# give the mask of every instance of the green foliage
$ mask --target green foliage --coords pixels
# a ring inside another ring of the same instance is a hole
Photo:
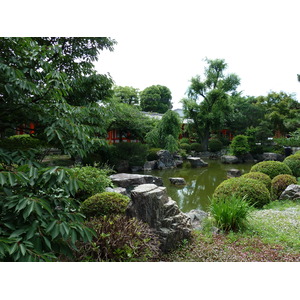
[[[292,172],[295,177],[300,177],[300,152],[299,154],[295,153],[297,154],[291,155],[289,156],[284,159],[283,163],[284,163],[290,168]]]
[[[190,144],[190,142],[189,138],[181,138],[179,141],[180,144]]]
[[[78,167],[70,169],[68,172],[72,174],[76,179],[82,183],[81,186],[76,193],[75,197],[81,201],[83,201],[89,197],[96,194],[104,192],[106,187],[112,187],[112,182],[108,175],[113,171],[109,169],[100,169],[95,167],[89,166],[84,167]]]
[[[121,160],[128,160],[129,162],[129,166],[142,166],[147,161],[148,145],[140,143],[117,143],[119,144],[115,144],[116,149],[115,154],[115,164],[116,164]]]
[[[230,148],[233,154],[237,156],[242,155],[249,153],[250,149],[247,136],[242,135],[238,135],[234,137],[230,146]]]
[[[223,147],[223,146],[222,142],[218,139],[211,139],[210,141],[209,139],[208,146],[208,150],[212,152],[216,152],[220,151]]]
[[[210,207],[210,212],[216,222],[216,226],[222,230],[227,231],[236,231],[244,229],[248,218],[249,218],[252,207],[246,200],[246,197],[242,197],[233,195],[227,197],[212,199]]]
[[[76,249],[75,244],[78,240],[90,241],[92,237],[93,232],[84,225],[84,216],[78,212],[79,205],[73,198],[79,186],[74,177],[70,176],[66,169],[61,167],[39,168],[25,164],[12,172],[6,171],[0,172],[0,216],[1,220],[0,231],[0,261],[49,261],[56,260],[59,255],[63,254],[68,256],[72,255],[71,249]]]
[[[97,60],[99,52],[104,49],[113,50],[114,40],[108,38],[56,37],[34,38],[5,38],[0,38],[1,57],[0,62],[0,129],[1,134],[9,130],[15,130],[18,126],[32,122],[37,125],[35,130],[37,137],[44,139],[52,145],[61,149],[67,154],[84,156],[88,153],[93,151],[95,145],[103,141],[92,138],[97,134],[105,137],[110,115],[105,106],[113,81],[107,76],[98,76],[94,69],[93,62]],[[102,101],[103,106],[99,106],[98,101]]]
[[[203,149],[201,144],[196,142],[191,144],[191,149],[192,151],[201,152]]]
[[[95,218],[86,223],[87,226],[96,232],[96,235],[90,243],[82,243],[78,244],[79,253],[75,253],[77,261],[88,261],[99,262],[103,261],[110,262],[146,261],[159,255],[159,243],[158,238],[152,231],[148,225],[134,218],[131,219],[125,216],[115,215],[113,216],[104,216],[99,218]]]
[[[154,128],[154,123],[152,119],[144,114],[136,107],[128,104],[112,102],[108,109],[110,110],[112,119],[109,125],[109,130],[117,130],[120,136],[126,136],[130,139],[137,139],[143,142],[147,133]]]
[[[242,197],[240,198],[246,197],[247,201],[256,207],[261,207],[270,202],[270,193],[264,184],[255,179],[242,177],[236,177],[238,178],[233,178],[223,181],[216,189],[212,197],[216,199],[221,199],[232,196],[234,193],[236,197]]]
[[[181,143],[180,145],[180,149],[186,150],[186,152],[190,152],[191,150],[191,145],[186,143]]]
[[[123,214],[125,211],[130,201],[130,199],[126,196],[118,193],[112,192],[104,192],[92,196],[84,201],[81,205],[81,210],[88,218],[116,214]]]
[[[181,121],[177,113],[170,110],[168,110],[163,116],[161,120],[156,127],[147,134],[145,139],[148,144],[153,147],[157,147],[168,150],[172,153],[178,150],[178,138],[181,131]]]
[[[172,104],[171,101],[172,97],[171,92],[167,87],[159,85],[154,85],[144,89],[140,94],[140,105],[142,110],[145,111],[151,112],[164,113],[168,111],[168,110],[172,108]]]
[[[44,142],[36,138],[31,137],[29,134],[25,134],[21,135],[17,135],[11,136],[8,138],[0,140],[0,147],[9,150],[23,150],[34,149],[45,146]]]
[[[290,175],[284,174],[283,174],[275,176],[272,180],[272,198],[275,200],[279,198],[282,193],[289,185],[293,184],[297,184],[297,181],[295,177]]]
[[[268,175],[272,180],[275,176],[282,174],[287,174],[292,175],[292,172],[290,168],[285,164],[281,162],[275,161],[262,161],[264,162],[260,162],[252,166],[250,172],[261,172]]]
[[[190,86],[188,90],[188,99],[182,99],[185,116],[193,120],[193,127],[197,135],[197,140],[202,143],[203,148],[206,152],[208,148],[208,142],[211,130],[220,130],[225,125],[227,110],[228,112],[229,104],[228,99],[230,94],[235,94],[240,81],[237,75],[233,74],[224,75],[227,65],[223,59],[210,60],[206,58],[207,66],[204,71],[204,78],[202,78],[198,75],[192,78]]]
[[[264,183],[264,184],[271,193],[271,179],[268,175],[261,172],[251,172],[243,175],[242,176],[242,177],[247,178],[255,179],[260,181],[260,182]]]
[[[131,105],[138,105],[139,103],[139,93],[138,89],[131,87],[127,86],[121,87],[123,86],[115,86],[113,90],[114,90],[114,98],[119,102]]]
[[[151,148],[148,150],[147,161],[151,161],[159,159],[158,158],[157,152],[161,150],[161,148]]]

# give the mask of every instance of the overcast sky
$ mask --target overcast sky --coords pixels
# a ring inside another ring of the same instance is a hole
[[[158,84],[167,86],[172,92],[173,108],[181,107],[180,100],[184,97],[191,78],[198,74],[203,74],[205,63],[202,59],[206,57],[210,59],[223,58],[228,65],[228,72],[237,74],[241,79],[239,90],[243,91],[243,95],[266,95],[270,91],[283,91],[296,94],[299,102],[300,90],[300,84],[297,80],[297,73],[300,73],[299,9],[298,1],[254,1],[213,1],[189,1],[171,2],[162,0],[149,2],[149,5],[139,5],[138,10],[124,11],[129,8],[124,2],[114,13],[112,25],[113,32],[110,36],[117,41],[114,52],[103,51],[96,66],[99,73],[110,73],[116,85],[131,86],[142,90],[149,86]]]

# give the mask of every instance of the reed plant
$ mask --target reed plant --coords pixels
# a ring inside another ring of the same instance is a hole
[[[210,208],[210,213],[214,219],[217,227],[222,230],[226,232],[231,231],[238,231],[242,230],[246,227],[250,214],[253,209],[253,205],[249,203],[245,197],[240,197],[234,194],[231,196],[219,198],[212,198]]]

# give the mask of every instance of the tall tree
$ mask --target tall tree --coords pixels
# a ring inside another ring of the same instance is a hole
[[[205,69],[203,79],[198,75],[192,78],[190,87],[188,89],[188,99],[182,99],[184,111],[186,116],[194,121],[194,127],[198,137],[199,142],[201,142],[206,151],[208,147],[208,141],[212,130],[221,129],[225,119],[226,112],[228,109],[228,96],[236,94],[236,90],[240,82],[239,76],[232,74],[224,75],[227,65],[223,59],[214,59],[216,60],[205,59],[208,65]]]
[[[295,131],[300,125],[300,105],[292,94],[288,94],[282,91],[278,93],[276,92],[271,92],[266,96],[262,96],[258,97],[258,105],[264,108],[265,112],[265,119],[269,124],[270,129],[272,130],[273,134],[279,136],[284,135],[291,131]]]
[[[112,51],[115,41],[109,38],[64,38],[0,38],[0,132],[4,132],[8,127],[14,130],[21,124],[27,124],[31,122],[38,124],[37,133],[46,137],[48,141],[54,143],[67,153],[83,156],[92,149],[95,141],[93,137],[96,132],[105,134],[105,129],[106,111],[95,102],[106,99],[112,86],[112,80],[106,75],[100,76],[95,72],[93,63],[97,58],[101,50],[106,49]],[[91,98],[82,95],[87,91],[94,91]],[[88,82],[90,86],[84,84]]]
[[[171,101],[172,97],[171,92],[166,86],[157,85],[153,85],[144,89],[140,94],[140,105],[142,110],[145,111],[151,112],[164,113],[168,110],[172,108],[172,104]]]
[[[139,90],[135,88],[128,86],[115,86],[113,90],[114,90],[114,98],[121,103],[123,103],[131,105],[135,105],[135,106],[139,105]]]

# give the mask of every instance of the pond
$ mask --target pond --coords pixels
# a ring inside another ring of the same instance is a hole
[[[249,172],[251,167],[254,164],[223,164],[218,160],[208,160],[204,159],[204,161],[208,162],[208,167],[198,168],[191,168],[189,162],[185,162],[181,168],[173,169],[145,171],[144,174],[147,174],[155,176],[162,177],[163,182],[169,196],[175,201],[176,201],[179,207],[183,212],[187,212],[193,209],[199,209],[207,211],[213,193],[217,186],[223,181],[227,179],[227,170],[232,169],[238,169],[242,171],[242,174]],[[179,187],[172,185],[169,180],[169,177],[183,177],[187,184]]]

